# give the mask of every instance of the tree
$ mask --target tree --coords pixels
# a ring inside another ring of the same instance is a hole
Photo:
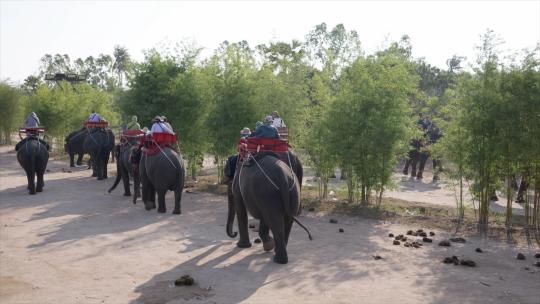
[[[112,66],[113,71],[115,71],[117,75],[119,87],[123,87],[123,79],[125,75],[126,75],[131,64],[131,59],[127,48],[118,45],[115,46],[113,55],[114,57],[114,62]]]
[[[0,143],[5,144],[9,144],[11,141],[11,134],[21,125],[22,117],[21,95],[18,89],[4,82],[0,82],[0,107],[3,111],[0,111]]]
[[[372,191],[377,191],[379,204],[385,187],[389,182],[400,146],[405,144],[407,136],[407,129],[410,124],[408,102],[409,95],[414,93],[417,80],[409,70],[406,63],[403,59],[391,54],[385,54],[378,56],[373,56],[355,61],[350,68],[345,69],[340,79],[340,90],[335,101],[332,105],[328,114],[328,125],[331,131],[329,138],[333,151],[342,167],[348,174],[349,201],[352,202],[357,191],[357,180],[360,188],[360,201],[364,204],[370,203]]]

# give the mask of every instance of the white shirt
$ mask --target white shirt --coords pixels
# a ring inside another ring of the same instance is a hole
[[[173,130],[168,127],[164,122],[154,122],[151,128],[151,133],[165,133],[174,134]]]
[[[280,117],[277,117],[273,119],[273,121],[272,125],[277,128],[280,127],[286,127],[285,123],[283,121]]]

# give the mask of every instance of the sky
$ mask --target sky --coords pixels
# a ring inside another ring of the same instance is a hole
[[[475,61],[475,46],[480,42],[480,34],[491,28],[505,41],[503,49],[517,51],[526,48],[534,48],[540,41],[540,0],[530,1],[311,1],[52,1],[16,1],[0,0],[0,80],[8,80],[13,83],[21,83],[27,76],[38,73],[40,58],[45,54],[67,54],[72,58],[96,56],[101,53],[112,54],[115,45],[126,46],[134,59],[140,60],[144,59],[143,50],[155,47],[166,42],[173,43],[188,39],[205,48],[205,54],[210,54],[223,40],[234,41],[246,40],[252,46],[271,41],[290,41],[294,39],[302,40],[315,25],[326,22],[329,28],[342,22],[348,30],[357,30],[365,53],[370,54],[381,49],[391,41],[395,41],[405,34],[410,36],[413,48],[413,56],[425,58],[427,62],[442,68],[446,67],[446,60],[455,54],[468,57],[468,61]]]

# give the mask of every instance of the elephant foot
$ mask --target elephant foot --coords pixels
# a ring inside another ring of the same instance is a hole
[[[263,243],[263,248],[265,252],[267,252],[273,250],[275,247],[275,243],[273,239],[271,237],[268,241]]]
[[[145,205],[145,210],[149,211],[155,208],[156,207],[146,206]]]
[[[101,177],[98,177],[97,180],[103,180],[105,178]]]
[[[36,193],[36,191],[34,190],[29,190],[29,194],[31,195],[35,195]]]
[[[181,214],[181,210],[179,208],[178,210],[176,209],[174,210],[173,210],[172,214]]]
[[[131,193],[124,193],[123,196],[127,196],[127,197],[131,196]],[[109,191],[109,193],[110,193],[110,192]]]
[[[43,192],[43,188],[38,188],[37,187],[36,192]]]
[[[237,247],[240,248],[250,248],[252,246],[251,242],[247,241],[248,242],[239,242],[241,241],[237,242]]]
[[[288,262],[288,257],[285,255],[286,256],[282,256],[274,255],[273,260],[275,263],[282,264],[287,264]]]
[[[166,213],[166,209],[164,208],[158,208],[157,212],[160,213]]]

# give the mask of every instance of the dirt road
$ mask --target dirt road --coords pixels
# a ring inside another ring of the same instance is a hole
[[[259,243],[244,251],[235,247],[235,241],[225,235],[226,197],[204,193],[185,193],[182,200],[182,215],[172,215],[172,194],[167,199],[168,214],[145,211],[141,202],[134,206],[119,188],[111,194],[105,193],[113,180],[99,181],[89,177],[89,171],[62,172],[66,163],[50,162],[44,192],[33,196],[27,195],[25,178],[10,147],[0,147],[0,303],[275,303],[540,303],[540,269],[532,266],[537,248],[516,248],[500,243],[471,238],[464,244],[441,247],[434,243],[416,249],[393,245],[388,233],[403,233],[407,230],[430,227],[407,227],[350,217],[335,217],[339,224],[330,224],[326,215],[307,213],[300,217],[315,237],[309,242],[304,231],[294,226],[288,248],[290,264],[278,265],[271,262],[272,253],[264,253]],[[440,260],[450,255],[465,256],[477,262],[476,268],[443,264]],[[174,287],[173,280],[187,273],[195,279],[197,285],[190,287]],[[519,250],[527,256],[525,262],[514,259]],[[435,242],[449,235],[436,230]],[[485,253],[475,253],[475,247],[481,247]],[[374,260],[373,255],[379,255],[384,259]]]

